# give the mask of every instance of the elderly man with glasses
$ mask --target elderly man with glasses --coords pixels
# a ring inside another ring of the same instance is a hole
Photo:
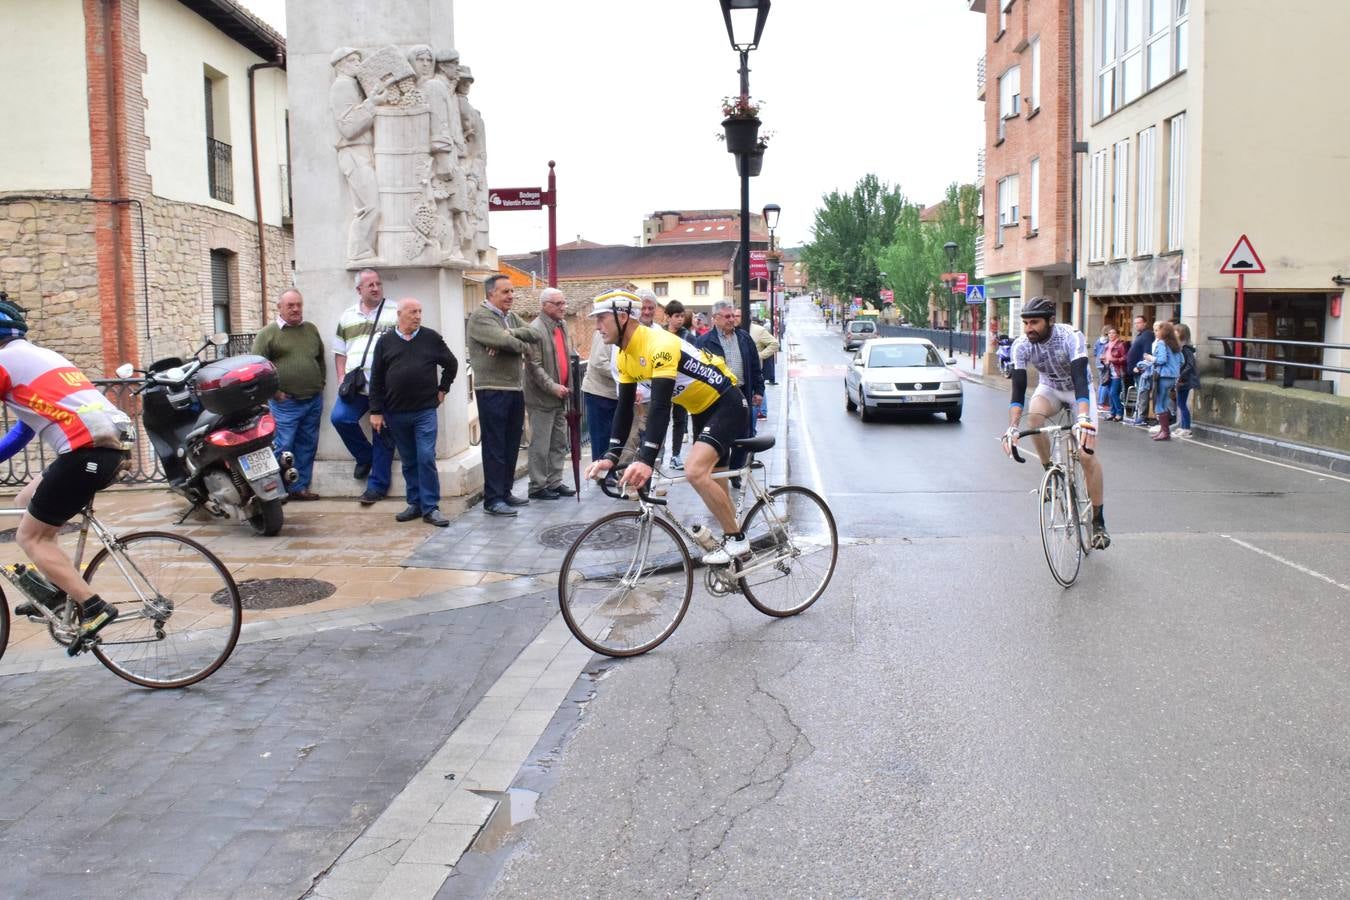
[[[696,346],[723,358],[750,404],[745,435],[755,435],[755,419],[754,410],[762,402],[765,389],[758,349],[750,335],[740,328],[740,311],[730,300],[722,299],[712,305],[713,328],[695,342]],[[731,454],[730,467],[734,469],[743,465],[745,453],[738,449]],[[740,488],[740,477],[730,478],[732,487]]]
[[[552,500],[575,494],[575,490],[563,483],[563,471],[569,445],[566,411],[570,394],[573,346],[565,324],[566,301],[562,291],[547,287],[540,295],[541,313],[529,326],[539,334],[539,341],[529,346],[526,356],[524,398],[530,424],[531,436],[528,451],[529,499]]]

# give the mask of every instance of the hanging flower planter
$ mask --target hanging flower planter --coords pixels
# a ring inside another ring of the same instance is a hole
[[[758,135],[761,122],[757,117],[727,117],[723,122],[726,143],[728,152],[739,154],[750,152],[754,150],[758,142]]]
[[[764,155],[764,147],[757,144],[752,151],[735,155],[738,175],[750,177],[760,176],[762,168]]]

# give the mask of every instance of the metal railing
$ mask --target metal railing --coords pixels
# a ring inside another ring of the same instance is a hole
[[[1336,366],[1296,359],[1249,355],[1248,345],[1256,345],[1256,350],[1266,352],[1269,347],[1294,350],[1316,350],[1319,354],[1327,350],[1350,350],[1350,344],[1345,344],[1229,336],[1211,336],[1209,340],[1220,342],[1223,346],[1223,353],[1211,353],[1210,358],[1227,362],[1240,363],[1240,380],[1251,380],[1247,368],[1250,363],[1259,367],[1272,366],[1282,368],[1281,383],[1284,388],[1295,387],[1299,370],[1350,374],[1350,368]],[[1233,368],[1224,366],[1224,377],[1233,377]]]
[[[981,100],[985,98],[986,82],[986,56],[982,55],[977,62],[977,70],[976,74],[977,86],[977,100]]]
[[[257,333],[230,333],[228,344],[215,348],[217,359],[251,353],[253,343]]]
[[[880,324],[879,335],[886,337],[916,337],[928,339],[937,347],[940,353],[945,354],[950,332],[946,329],[922,328],[904,325],[896,325]],[[959,330],[951,337],[956,352],[969,353],[971,349],[971,332]],[[985,334],[978,331],[975,335],[977,355],[982,355],[985,351]]]
[[[207,137],[208,174],[210,197],[228,203],[233,203],[232,149],[230,145]]]

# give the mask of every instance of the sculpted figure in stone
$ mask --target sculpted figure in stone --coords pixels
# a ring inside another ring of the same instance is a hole
[[[387,91],[381,87],[368,96],[356,78],[362,59],[361,53],[353,48],[345,47],[334,51],[329,60],[336,73],[330,92],[330,107],[339,135],[336,145],[339,168],[348,183],[352,196],[354,209],[352,222],[349,230],[348,263],[355,264],[376,260],[375,238],[379,220],[379,189],[374,167],[373,138],[374,107],[386,99]]]
[[[431,163],[426,201],[434,204],[441,226],[438,231],[443,264],[468,265],[469,261],[461,256],[458,234],[462,234],[466,223],[454,212],[453,199],[465,192],[467,183],[460,163],[466,141],[461,126],[458,102],[452,84],[437,76],[437,59],[429,45],[417,45],[408,50],[408,59],[418,77],[417,87],[424,97],[430,112],[429,148]],[[458,59],[458,52],[451,51],[452,59]]]
[[[460,234],[462,254],[480,263],[484,262],[488,246],[488,189],[486,177],[486,156],[484,124],[481,116],[468,100],[468,94],[474,80],[471,69],[466,66],[458,66],[456,89],[461,121],[466,143],[462,163],[469,185],[464,209],[468,219],[467,228]]]

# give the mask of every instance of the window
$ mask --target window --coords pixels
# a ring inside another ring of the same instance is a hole
[[[1097,12],[1097,39],[1094,45],[1097,56],[1094,98],[1097,118],[1103,118],[1162,84],[1186,67],[1185,47],[1189,0],[1095,0]]]
[[[1040,163],[1039,158],[1031,159],[1029,176],[1030,182],[1029,213],[1029,227],[1031,235],[1037,234],[1039,230],[1039,175]]]
[[[228,79],[224,75],[207,67],[204,76],[204,96],[208,186],[210,197],[228,203],[233,203],[232,149],[229,143],[228,94]]]
[[[1020,66],[1014,66],[1009,69],[998,79],[999,89],[999,113],[998,137],[1001,141],[1006,136],[1005,121],[1018,115],[1020,110]]]
[[[1040,39],[1038,38],[1031,42],[1030,46],[1031,64],[1031,77],[1029,86],[1026,93],[1028,106],[1031,111],[1039,110],[1039,86],[1041,78],[1041,55],[1040,50],[1041,46]]]
[[[1169,135],[1168,173],[1168,216],[1167,247],[1169,251],[1182,249],[1184,233],[1185,175],[1185,113],[1173,117],[1168,123]]]
[[[1111,257],[1117,259],[1128,256],[1129,207],[1128,203],[1129,139],[1115,143],[1113,150],[1113,222],[1111,246]]]
[[[1176,71],[1182,71],[1187,68],[1188,60],[1188,18],[1189,4],[1188,0],[1177,0],[1177,15],[1174,29],[1176,53]]]
[[[1018,193],[1019,187],[1017,175],[1011,175],[997,181],[998,196],[999,222],[1000,227],[1007,227],[1017,224],[1019,216],[1019,200]]]
[[[1155,252],[1156,229],[1155,213],[1156,131],[1156,127],[1151,127],[1138,134],[1136,254],[1147,255]]]
[[[1098,262],[1105,260],[1105,235],[1106,227],[1105,204],[1106,160],[1107,151],[1103,150],[1093,154],[1090,167],[1089,188],[1088,244],[1089,260]]]
[[[1008,18],[1015,0],[999,0],[999,26],[998,35],[1000,36],[1007,31],[1008,23]]]
[[[709,292],[709,282],[705,280],[693,282],[693,294],[696,296],[706,296]]]
[[[661,297],[668,296],[669,290],[669,286],[668,282],[661,281],[663,282],[653,282],[653,291],[656,296]]]
[[[231,273],[233,254],[225,250],[210,250],[210,266],[213,325],[214,331],[230,333],[231,329],[231,308],[232,280]]]

